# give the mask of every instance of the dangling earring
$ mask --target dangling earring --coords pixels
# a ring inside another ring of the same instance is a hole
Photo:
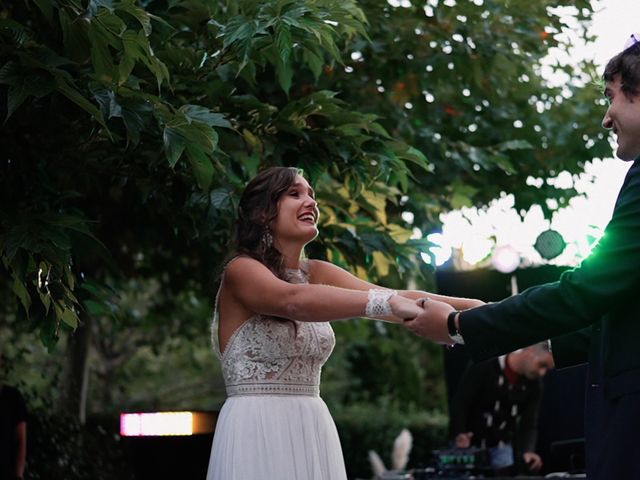
[[[268,226],[267,225],[261,239],[261,243],[262,243],[264,248],[267,249],[271,247],[273,243],[273,239],[272,235]]]

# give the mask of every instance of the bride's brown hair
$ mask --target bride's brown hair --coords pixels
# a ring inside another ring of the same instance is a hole
[[[268,267],[278,278],[285,279],[284,256],[274,247],[271,235],[270,226],[278,213],[278,206],[280,199],[295,182],[296,176],[302,175],[302,171],[294,167],[270,167],[258,173],[247,185],[240,199],[236,229],[236,255],[246,255],[259,261]]]

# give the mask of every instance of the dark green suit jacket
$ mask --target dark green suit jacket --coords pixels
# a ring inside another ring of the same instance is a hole
[[[589,361],[591,376],[601,382],[605,396],[610,399],[640,391],[640,158],[633,163],[626,177],[616,203],[612,218],[599,242],[590,255],[575,269],[564,272],[559,281],[535,287],[497,303],[489,304],[460,313],[460,329],[466,345],[474,361],[485,360],[552,337],[554,359],[558,367]]]

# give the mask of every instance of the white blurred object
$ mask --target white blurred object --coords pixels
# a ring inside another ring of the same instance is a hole
[[[496,270],[502,273],[511,273],[517,269],[520,264],[520,255],[518,251],[510,245],[504,245],[495,248],[493,252],[491,262]]]
[[[388,470],[390,471],[385,472],[381,478],[381,480],[412,480],[412,474],[404,471]]]
[[[386,468],[382,460],[378,454],[374,450],[369,450],[368,454],[370,463],[375,477],[377,478],[381,478],[386,470]]]
[[[411,478],[411,476],[404,471],[408,463],[409,457],[412,447],[412,436],[408,429],[403,429],[395,439],[391,456],[393,469],[388,471],[379,455],[374,450],[369,450],[368,454],[370,463],[374,474],[374,478],[382,480],[394,480]]]
[[[519,292],[517,281],[517,278],[515,274],[514,274],[512,275],[511,276],[510,282],[511,288],[511,295],[513,296],[518,294]]]
[[[395,440],[392,455],[392,465],[395,470],[404,470],[408,463],[409,457],[412,447],[412,436],[408,429],[403,429]]]

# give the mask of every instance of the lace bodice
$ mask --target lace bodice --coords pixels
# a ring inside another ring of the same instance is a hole
[[[334,332],[328,322],[294,322],[277,320],[267,316],[257,315],[250,317],[236,330],[227,343],[224,352],[220,353],[218,334],[219,317],[218,312],[218,298],[216,298],[216,307],[212,324],[212,338],[215,352],[222,364],[222,370],[228,396],[239,395],[318,395],[321,369],[331,353],[335,344]],[[308,277],[303,270],[287,270],[288,280],[292,283],[308,283]]]

